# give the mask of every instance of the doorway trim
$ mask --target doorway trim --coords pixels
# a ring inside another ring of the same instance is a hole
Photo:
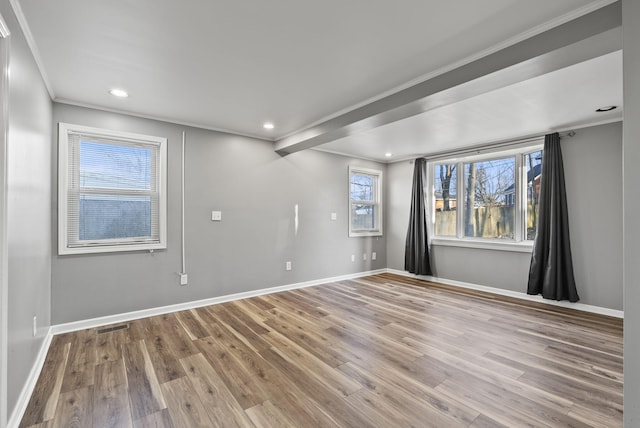
[[[7,228],[7,171],[8,163],[7,159],[9,107],[9,66],[10,32],[1,14],[0,17],[0,93],[5,94],[0,101],[0,398],[0,427],[5,427],[8,421],[7,382],[8,370],[7,366],[8,354],[8,253]]]

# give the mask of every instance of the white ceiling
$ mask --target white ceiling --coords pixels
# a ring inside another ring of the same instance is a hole
[[[617,51],[515,84],[422,113],[418,115],[322,145],[318,149],[366,158],[391,161],[514,139],[543,134],[550,131],[569,130],[592,124],[620,120],[622,116],[622,51]],[[609,105],[620,106],[615,110],[599,114],[596,109]],[[391,153],[393,157],[385,158],[385,153]]]
[[[26,32],[54,100],[253,136],[274,141],[443,71],[609,4],[613,0],[482,0],[461,0],[454,2],[438,0],[322,0],[166,1],[152,0],[11,0]],[[325,145],[325,149],[378,159],[388,150],[399,157],[507,138],[593,121],[593,109],[606,104],[622,105],[620,54],[613,54],[463,101]],[[106,92],[115,86],[130,92],[128,99],[115,99]],[[274,121],[276,128],[270,132],[261,128],[264,121]]]

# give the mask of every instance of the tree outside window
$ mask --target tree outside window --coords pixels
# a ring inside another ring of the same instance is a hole
[[[464,231],[465,236],[470,237],[509,239],[514,239],[514,219],[515,205],[507,205],[506,190],[515,187],[515,157],[511,157],[477,162],[464,163],[465,172]]]

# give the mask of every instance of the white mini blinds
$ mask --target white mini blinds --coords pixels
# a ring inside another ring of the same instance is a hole
[[[166,248],[166,138],[105,130],[61,123],[59,129],[59,254],[68,254],[144,250]]]

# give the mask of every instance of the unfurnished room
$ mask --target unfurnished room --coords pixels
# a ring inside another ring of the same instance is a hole
[[[639,427],[640,419],[640,131],[640,4],[637,0],[335,1],[192,1],[0,0],[0,427],[474,427]]]

